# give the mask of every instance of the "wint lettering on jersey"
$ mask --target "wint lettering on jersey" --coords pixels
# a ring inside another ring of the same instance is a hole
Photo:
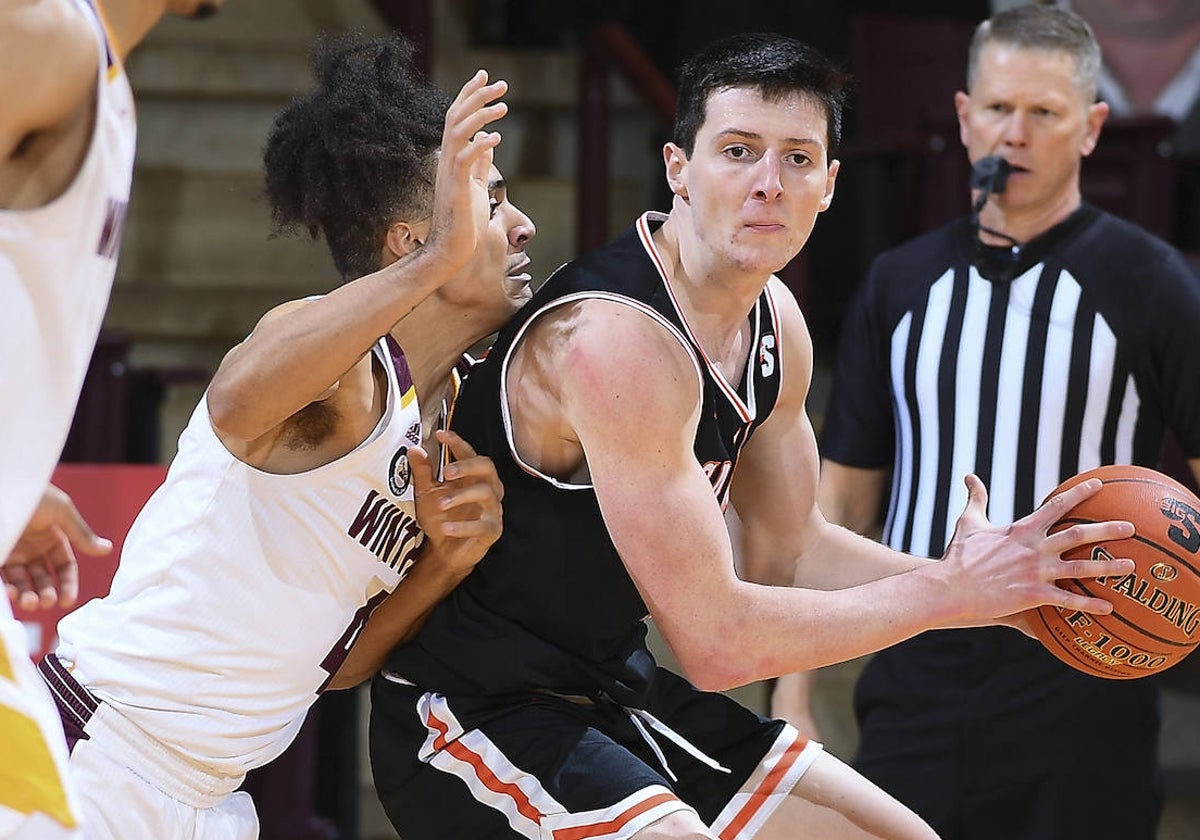
[[[379,560],[399,572],[402,578],[416,559],[412,555],[422,542],[424,536],[416,520],[400,508],[372,489],[348,529],[348,534],[375,555]]]

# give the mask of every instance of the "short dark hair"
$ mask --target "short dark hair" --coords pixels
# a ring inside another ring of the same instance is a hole
[[[1090,26],[1077,14],[1061,7],[1044,5],[1028,5],[1011,8],[997,14],[979,24],[975,31],[970,45],[967,84],[968,93],[976,81],[982,49],[989,43],[1003,44],[1021,49],[1063,53],[1071,57],[1075,64],[1075,82],[1088,103],[1095,100],[1101,66],[1101,49]]]
[[[831,156],[841,140],[843,111],[850,84],[850,76],[813,47],[794,39],[776,34],[753,33],[737,35],[711,42],[680,67],[676,117],[672,140],[690,156],[693,152],[697,133],[706,116],[707,101],[712,94],[725,89],[742,87],[755,88],[765,99],[772,100],[795,94],[810,98],[824,109],[827,119],[828,152]]]
[[[388,228],[398,220],[418,220],[431,212],[436,157],[450,100],[443,92],[418,75],[412,66],[413,47],[399,34],[373,38],[353,33],[318,39],[311,57],[317,88],[296,98],[275,117],[264,151],[266,191],[277,232],[306,231],[314,240],[323,234],[342,280],[350,280],[378,270]]]

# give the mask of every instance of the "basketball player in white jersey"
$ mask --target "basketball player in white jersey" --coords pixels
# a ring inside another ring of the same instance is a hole
[[[483,129],[505,113],[504,84],[479,71],[453,101],[410,71],[411,47],[398,36],[367,41],[352,36],[322,43],[315,54],[316,90],[295,100],[277,117],[266,146],[266,187],[277,224],[324,234],[344,285],[324,296],[285,303],[266,315],[247,339],[226,356],[185,431],[165,482],[145,506],[128,535],[110,594],[82,606],[59,623],[60,647],[40,667],[58,702],[71,747],[69,763],[91,833],[100,838],[254,838],[259,830],[250,796],[237,790],[247,771],[270,762],[288,746],[321,690],[352,685],[373,674],[392,642],[408,633],[471,569],[500,532],[500,488],[493,466],[452,433],[433,431],[447,421],[464,351],[494,331],[530,296],[525,245],[535,228],[511,202],[491,156],[500,136]],[[450,450],[437,460],[426,456],[423,445]]]
[[[104,0],[103,8],[88,0],[14,0],[0,5],[0,264],[0,512],[0,569],[9,597],[29,608],[73,601],[77,591],[73,546],[89,554],[103,554],[111,546],[91,533],[66,496],[48,483],[64,442],[109,295],[130,187],[135,140],[133,100],[123,68],[124,57],[167,11],[191,16],[216,10],[220,0]],[[0,818],[0,837],[35,837],[43,840],[72,835],[78,818],[75,803],[63,779],[64,745],[54,710],[28,659],[23,631],[5,602],[0,608]]]

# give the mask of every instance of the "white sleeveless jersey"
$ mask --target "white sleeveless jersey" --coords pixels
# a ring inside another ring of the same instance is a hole
[[[112,52],[96,14],[85,0],[72,0],[95,26],[100,55],[97,108],[93,135],[80,171],[62,195],[38,209],[0,212],[0,400],[0,556],[6,556],[25,525],[50,477],[65,441],[110,294],[131,182],[136,129],[132,95],[124,71]]]
[[[233,457],[214,434],[204,397],[187,425],[163,486],[150,498],[130,530],[109,596],[87,603],[60,621],[58,654],[81,683],[139,727],[188,760],[222,776],[236,776],[270,761],[289,745],[310,706],[342,661],[370,612],[403,578],[424,538],[416,523],[407,451],[422,439],[416,393],[399,348],[388,336],[375,349],[389,373],[386,412],[370,437],[346,456],[309,472],[293,475],[264,474]]]

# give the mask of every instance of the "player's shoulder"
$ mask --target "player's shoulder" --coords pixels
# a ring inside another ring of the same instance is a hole
[[[85,73],[90,77],[98,69],[100,56],[96,48],[98,41],[96,24],[87,18],[72,0],[5,0],[0,6],[0,66],[6,67],[8,79],[21,72],[27,75],[35,72],[57,78],[78,76]]]
[[[793,292],[778,276],[772,275],[765,288],[766,297],[771,307],[782,326],[805,325],[804,315],[798,300]]]
[[[5,103],[3,124],[6,131],[28,132],[46,128],[63,118],[88,97],[94,88],[101,59],[95,24],[84,15],[72,0],[8,0],[0,5],[0,97]]]

